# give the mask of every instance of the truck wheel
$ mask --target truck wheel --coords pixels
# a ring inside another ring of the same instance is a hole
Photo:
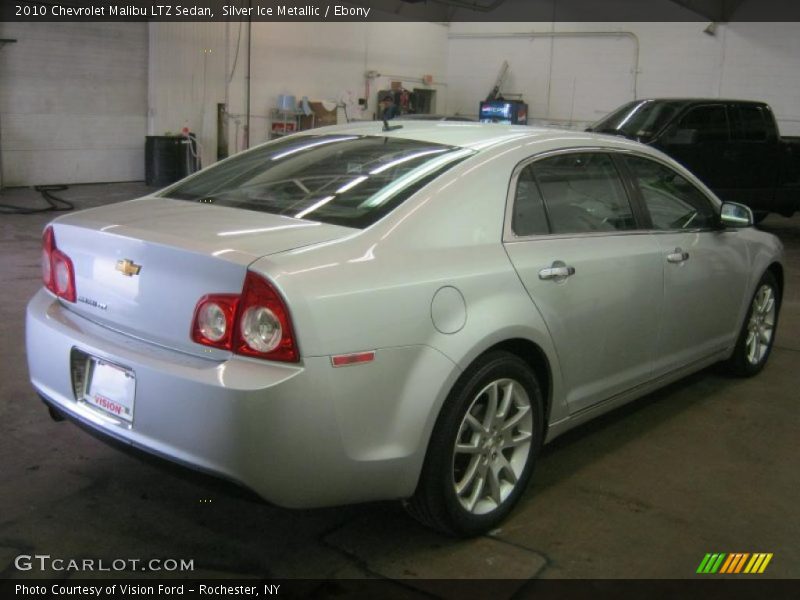
[[[460,378],[446,400],[433,432],[422,473],[415,494],[405,505],[410,514],[425,525],[451,535],[470,536],[481,534],[495,527],[506,517],[527,487],[543,438],[543,400],[539,384],[531,368],[517,356],[504,351],[493,351],[479,358]]]

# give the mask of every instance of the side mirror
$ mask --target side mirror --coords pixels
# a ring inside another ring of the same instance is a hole
[[[728,227],[741,228],[753,226],[754,221],[753,213],[750,208],[741,204],[730,202],[723,202],[720,212],[720,221],[722,225]]]

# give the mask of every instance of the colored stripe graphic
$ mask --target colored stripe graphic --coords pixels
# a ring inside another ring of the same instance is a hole
[[[706,554],[696,572],[706,574],[713,574],[717,572],[726,556],[726,553],[715,553],[711,554]]]
[[[758,571],[759,574],[763,573],[773,556],[773,553],[767,553]]]
[[[763,560],[764,556],[763,554],[755,553],[750,560],[744,571],[746,574],[758,572],[756,570],[760,565]]]
[[[698,568],[697,569],[696,573],[706,573],[705,569],[710,560],[711,556],[712,555],[707,553],[701,562]]]
[[[764,572],[767,566],[773,557],[773,553],[707,553],[704,557],[697,569],[696,573],[701,574],[760,574]]]
[[[711,574],[717,573],[722,563],[726,556],[726,554],[724,553],[720,553],[714,564],[711,567],[709,571]]]
[[[720,573],[724,573],[731,574],[740,572],[749,556],[749,553],[735,553],[729,567],[725,570],[721,570]]]
[[[728,557],[723,564],[720,570],[720,573],[727,573],[731,566],[737,556],[736,554],[729,554]]]
[[[735,573],[740,573],[750,555],[749,553],[744,553],[736,568]]]

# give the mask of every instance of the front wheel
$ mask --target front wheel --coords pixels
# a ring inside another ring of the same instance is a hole
[[[767,271],[762,277],[757,287],[743,325],[733,354],[727,363],[728,371],[735,375],[745,377],[753,376],[761,371],[765,365],[773,346],[781,299],[780,289],[774,276],[771,272]]]
[[[535,460],[542,443],[543,421],[543,400],[539,384],[530,367],[514,354],[498,351],[489,353],[480,358],[464,373],[448,396],[434,430],[417,490],[406,506],[410,514],[427,526],[451,534],[465,536],[481,534],[497,526],[511,510],[525,489],[532,473]]]

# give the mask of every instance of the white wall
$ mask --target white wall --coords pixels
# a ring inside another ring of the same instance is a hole
[[[450,90],[448,112],[476,115],[479,103],[493,87],[504,60],[508,61],[510,69],[501,90],[507,94],[520,94],[529,105],[529,117],[536,122],[564,124],[593,119],[592,115],[600,115],[634,97],[636,82],[635,71],[638,49],[637,39],[618,30],[599,27],[587,32],[558,23],[514,24],[485,23],[481,24],[452,24],[449,42],[448,81]]]
[[[705,35],[703,22],[647,23],[451,23],[253,23],[251,78],[251,144],[267,139],[269,110],[283,93],[348,103],[349,118],[373,118],[377,90],[387,87],[392,79],[400,79],[409,87],[424,87],[417,79],[433,74],[439,112],[476,114],[478,102],[487,94],[504,59],[510,60],[511,72],[504,91],[523,93],[534,121],[583,126],[633,97],[672,96],[718,96],[764,99],[773,106],[784,134],[800,135],[800,23],[734,23],[718,26],[716,36]],[[230,150],[242,147],[247,26],[239,23],[1,23],[0,36],[20,40],[0,50],[0,114],[4,185],[142,180],[144,135],[179,131],[185,125],[200,135],[205,165],[216,159],[216,104],[228,101]],[[369,110],[361,112],[355,101],[366,94],[364,73],[371,69],[384,75],[369,83]],[[558,37],[485,37],[489,34],[531,33],[554,34]],[[484,37],[458,38],[467,33]],[[616,35],[589,35],[603,31]]]
[[[503,91],[523,93],[534,121],[581,127],[597,119],[625,101],[638,97],[675,96],[725,97],[764,100],[773,105],[782,133],[796,136],[800,131],[800,23],[734,23],[718,26],[715,37],[704,33],[707,22],[642,23],[560,23],[454,23],[450,29],[448,64],[449,111],[476,114],[478,103],[491,89],[503,59],[510,61],[511,73]],[[516,38],[490,37],[532,32],[545,35]],[[605,32],[606,37],[592,37],[593,33]],[[560,37],[543,37],[554,32]],[[607,35],[617,31],[618,37]]]
[[[743,97],[764,100],[772,106],[778,120],[781,132],[786,135],[800,135],[800,22],[787,23],[731,23],[723,28],[724,52],[723,68],[721,76],[720,95],[727,97]]]
[[[0,49],[0,117],[4,186],[142,180],[144,175],[144,138],[146,126],[147,88],[147,29],[145,23],[1,23],[0,37],[19,40]]]
[[[179,134],[183,127],[187,127],[197,135],[203,149],[210,155],[216,153],[216,105],[225,101],[225,23],[183,23],[159,22],[149,24],[148,93],[148,135]]]
[[[447,26],[428,23],[280,23],[254,22],[252,26],[251,83],[251,146],[268,139],[270,108],[276,106],[279,93],[345,104],[349,119],[372,119],[377,90],[388,87],[390,80],[402,80],[408,88],[425,87],[436,90],[438,107],[443,110],[447,100],[447,87],[444,83],[447,55]],[[228,101],[230,150],[242,149],[245,106],[245,85],[247,38],[247,23],[151,23],[150,28],[150,87],[149,133],[177,132],[186,125],[199,136],[205,166],[216,159],[217,127],[217,103]],[[362,112],[356,100],[367,95],[365,73],[370,69],[383,75],[370,82],[368,110]],[[419,81],[426,73],[433,76],[435,84],[426,87]]]

